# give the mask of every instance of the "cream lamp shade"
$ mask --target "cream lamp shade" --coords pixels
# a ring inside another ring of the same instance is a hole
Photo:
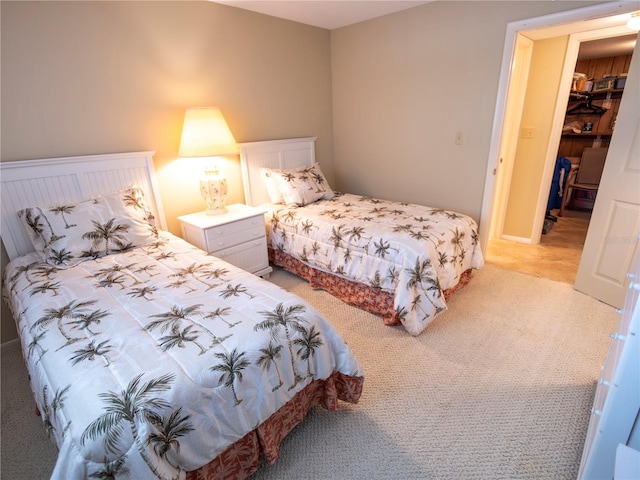
[[[215,107],[200,107],[186,109],[179,151],[179,157],[212,157],[237,154],[239,149],[231,132],[219,108]],[[208,165],[200,182],[200,192],[207,205],[206,213],[212,215],[224,213],[226,209],[227,182],[213,159],[210,166]]]

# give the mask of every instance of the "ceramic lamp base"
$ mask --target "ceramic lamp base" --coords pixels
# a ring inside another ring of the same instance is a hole
[[[208,215],[218,215],[226,212],[226,205],[227,183],[226,179],[218,174],[206,174],[200,181],[200,188],[201,194],[207,204],[206,213]]]
[[[207,208],[205,211],[205,214],[208,215],[217,215],[222,214],[227,212],[226,206],[222,208],[212,209]]]

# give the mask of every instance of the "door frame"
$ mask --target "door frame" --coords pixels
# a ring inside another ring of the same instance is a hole
[[[518,141],[512,136],[519,134],[512,129],[508,133],[504,125],[508,110],[508,92],[513,80],[512,70],[516,57],[518,35],[524,35],[533,41],[563,35],[570,35],[568,51],[574,49],[573,65],[565,61],[565,70],[574,68],[579,46],[579,34],[584,32],[588,39],[588,32],[626,24],[632,12],[637,10],[637,4],[626,2],[612,2],[509,23],[507,27],[498,87],[495,112],[485,178],[484,192],[480,217],[480,239],[484,254],[490,240],[496,232],[496,222],[501,223],[505,212],[495,211],[506,207],[505,199],[500,197],[508,188],[511,178],[506,175],[500,176],[501,185],[496,184],[496,174],[500,167],[499,158],[506,145]],[[549,143],[550,148],[555,138],[555,151],[548,147],[548,156],[552,157],[550,163],[547,157],[543,179],[548,191],[561,132],[561,128],[554,128]],[[559,93],[554,119],[555,123],[563,121],[563,114],[569,92],[566,88],[565,94]],[[540,224],[545,219],[538,215],[541,219],[536,219]],[[540,240],[539,234],[536,243]],[[546,208],[545,202],[542,208]]]
[[[497,238],[502,236],[511,185],[511,181],[521,122],[522,112],[524,104],[534,41],[518,33],[515,40],[513,65],[507,94],[506,107],[502,140],[498,160],[493,172],[496,188],[491,215],[491,229],[488,233],[490,238]]]

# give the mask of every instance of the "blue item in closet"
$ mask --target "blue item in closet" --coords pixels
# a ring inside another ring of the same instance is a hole
[[[561,156],[557,158],[550,191],[547,208],[547,212],[550,212],[551,210],[560,208],[562,200],[562,193],[566,187],[568,177],[572,164],[565,156]],[[564,170],[562,188],[560,188],[561,171]]]

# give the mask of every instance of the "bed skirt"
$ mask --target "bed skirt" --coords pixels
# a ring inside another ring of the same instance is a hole
[[[394,293],[352,281],[336,275],[314,268],[283,252],[269,248],[269,260],[276,265],[308,281],[313,288],[319,288],[324,290],[348,304],[357,307],[374,314],[382,316],[385,325],[401,325],[400,319],[394,307]],[[446,290],[443,293],[445,301],[449,301],[455,292],[467,285],[471,278],[472,268],[460,274],[460,280],[456,286]]]
[[[350,377],[337,372],[325,380],[316,380],[299,392],[286,404],[254,430],[235,443],[219,456],[206,465],[198,469],[187,473],[186,480],[242,480],[253,474],[258,469],[261,453],[269,464],[273,464],[277,459],[281,442],[292,429],[303,421],[309,410],[318,404],[328,410],[337,410],[339,399],[351,403],[357,403],[362,391],[364,377]]]

